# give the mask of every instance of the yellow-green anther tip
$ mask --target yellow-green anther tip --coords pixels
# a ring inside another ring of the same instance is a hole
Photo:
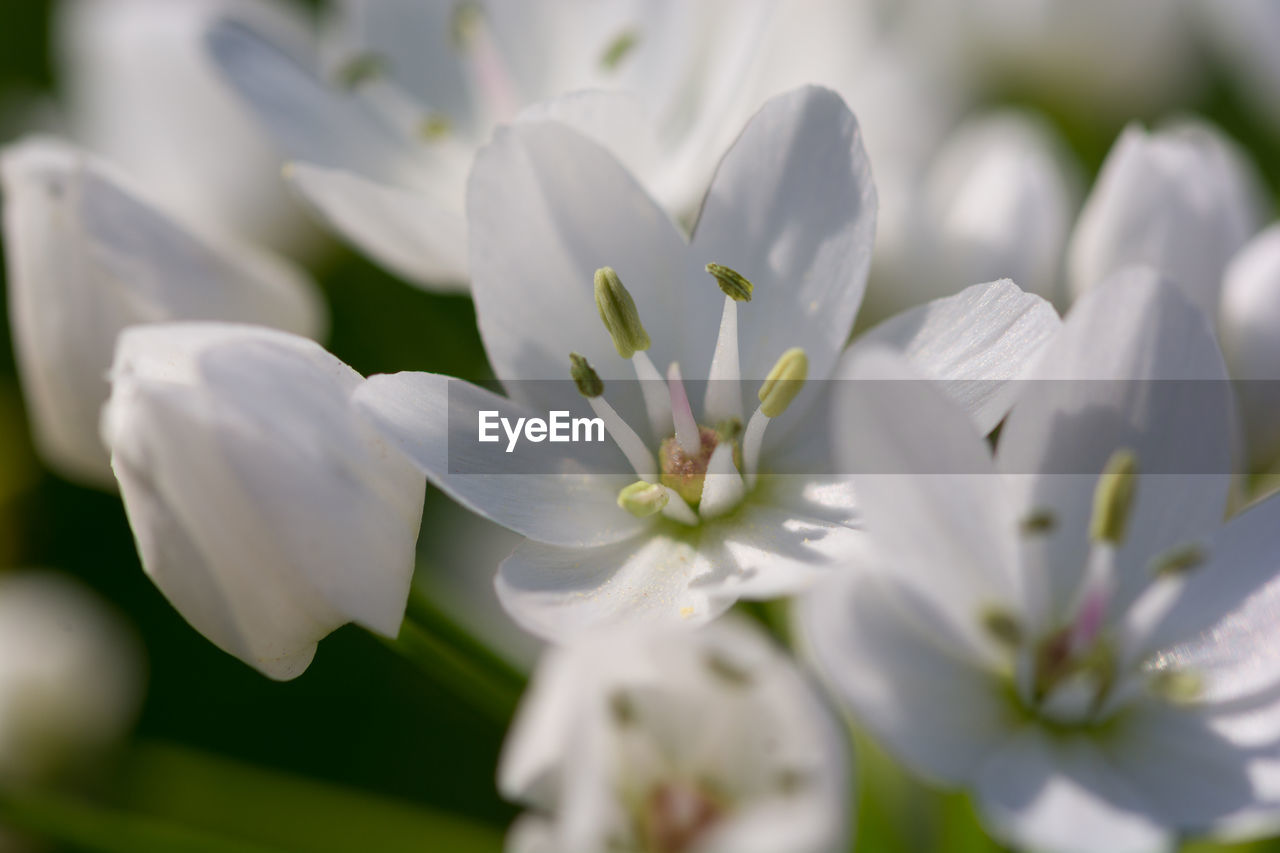
[[[639,518],[651,516],[661,511],[667,504],[669,500],[669,495],[666,489],[660,485],[643,481],[638,481],[620,490],[617,500],[618,506],[626,511]]]
[[[601,56],[600,63],[603,69],[607,71],[613,71],[617,69],[625,57],[629,55],[639,42],[639,32],[633,29],[621,31],[607,46]]]
[[[807,376],[808,364],[807,357],[802,348],[792,348],[781,355],[758,392],[762,412],[770,419],[782,414],[802,389]]]
[[[577,353],[570,353],[571,375],[579,391],[584,397],[591,398],[602,396],[604,388],[603,383],[598,375],[583,356]]]
[[[720,288],[725,295],[736,301],[743,302],[751,301],[754,286],[751,282],[735,270],[719,264],[708,263],[704,269],[715,278]]]
[[[1136,493],[1138,473],[1136,456],[1129,450],[1121,450],[1114,453],[1106,465],[1095,489],[1090,535],[1094,541],[1120,545],[1124,540]]]
[[[387,60],[382,55],[371,53],[355,55],[338,68],[335,74],[335,80],[340,87],[348,90],[352,90],[369,81],[385,76],[387,69]]]
[[[596,304],[602,320],[620,356],[625,359],[630,359],[636,351],[648,350],[650,339],[641,322],[634,301],[617,274],[611,267],[602,267],[596,271],[594,278],[594,293]]]

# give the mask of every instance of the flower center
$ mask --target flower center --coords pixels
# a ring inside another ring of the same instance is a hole
[[[754,286],[740,274],[722,265],[710,264],[706,267],[726,296],[703,408],[704,421],[718,425],[714,428],[698,423],[677,363],[670,364],[664,381],[646,353],[651,343],[633,299],[614,270],[605,266],[595,273],[594,296],[603,323],[620,357],[631,361],[640,383],[652,435],[662,436],[656,460],[651,448],[604,399],[604,384],[582,355],[570,353],[571,373],[580,393],[586,398],[641,480],[620,491],[617,505],[640,518],[658,513],[688,526],[729,513],[754,485],[767,422],[785,412],[806,381],[808,359],[798,347],[784,352],[759,390],[760,405],[743,429],[737,330],[738,303],[750,301]]]
[[[639,822],[644,849],[653,853],[681,853],[693,848],[702,837],[719,822],[725,812],[724,805],[696,784],[685,781],[665,781],[654,786],[645,798],[640,810]]]

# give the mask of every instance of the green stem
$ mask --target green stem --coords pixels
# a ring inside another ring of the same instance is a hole
[[[511,718],[525,685],[525,678],[504,660],[475,639],[422,594],[415,590],[411,593],[405,620],[396,641],[387,641],[388,646],[412,663],[431,679],[456,693],[496,723],[505,726]]]

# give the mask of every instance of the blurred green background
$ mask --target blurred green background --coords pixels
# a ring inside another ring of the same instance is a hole
[[[495,845],[517,809],[498,798],[493,781],[503,729],[363,631],[346,627],[324,642],[308,672],[290,683],[273,683],[205,641],[168,605],[141,571],[119,499],[75,486],[43,470],[32,451],[13,364],[5,300],[0,299],[0,567],[52,567],[75,575],[119,607],[136,628],[149,655],[150,687],[135,738],[140,744],[167,744],[183,748],[135,752],[126,775],[112,779],[99,793],[124,812],[144,812],[269,844],[252,850],[387,849],[462,850],[463,837],[402,812],[344,798],[329,802],[324,792],[191,757],[188,750],[364,791],[419,808],[462,817],[491,828],[494,834],[472,838],[473,850]],[[334,322],[329,348],[362,373],[429,369],[478,380],[489,376],[468,298],[430,295],[405,285],[346,250],[337,249],[317,274],[327,294]],[[979,831],[964,797],[933,794],[907,779],[873,748],[860,749],[858,849],[870,853],[910,850],[998,851]],[[0,104],[21,94],[57,91],[48,48],[49,1],[6,0],[0,11]],[[1237,102],[1229,84],[1216,81],[1192,108],[1222,125],[1251,151],[1274,191],[1280,184],[1280,143]],[[1119,128],[1014,90],[993,95],[993,102],[1014,102],[1043,109],[1064,133],[1090,174],[1096,171]],[[333,830],[336,822],[358,834],[346,840]],[[139,842],[121,841],[120,850],[142,849]],[[444,499],[431,492],[428,514]],[[1279,843],[1237,849],[1280,850]],[[50,821],[80,819],[53,814]]]

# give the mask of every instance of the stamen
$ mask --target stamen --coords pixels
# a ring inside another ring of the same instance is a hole
[[[1095,542],[1089,553],[1089,558],[1074,621],[1070,630],[1070,648],[1073,655],[1078,654],[1089,648],[1097,638],[1105,626],[1116,584],[1115,571],[1115,548],[1110,542]]]
[[[703,519],[712,519],[723,515],[730,511],[740,503],[745,493],[745,486],[733,460],[734,449],[731,444],[721,443],[713,451],[704,480],[699,508],[699,513]]]
[[[619,507],[639,518],[647,517],[661,512],[669,501],[668,489],[655,483],[639,481],[626,487],[620,491],[617,501]]]
[[[783,353],[762,385],[758,394],[761,404],[749,420],[743,440],[743,469],[747,489],[754,487],[765,433],[769,420],[784,413],[803,386],[807,376],[807,357],[801,348],[793,348]]]
[[[1137,490],[1137,458],[1131,451],[1119,450],[1111,456],[1098,482],[1095,493],[1090,535],[1095,542],[1106,542],[1118,545],[1123,543]]]
[[[713,422],[735,418],[740,420],[743,416],[742,396],[739,382],[741,377],[739,355],[737,301],[726,294],[716,346],[710,368],[704,403],[704,416]]]
[[[696,526],[700,523],[698,515],[675,489],[664,485],[669,499],[662,511],[663,516],[667,518],[687,526]]]
[[[686,454],[692,456],[700,452],[702,444],[699,428],[693,414],[678,364],[673,362],[669,367],[667,375],[669,395],[677,442]]]
[[[339,67],[334,74],[336,84],[341,88],[348,91],[355,90],[368,81],[384,77],[388,70],[388,61],[384,55],[373,53],[363,53],[352,57]]]
[[[637,351],[631,359],[632,364],[639,382],[652,432],[653,437],[656,441],[672,433],[674,429],[669,393],[661,375],[645,351]]]
[[[634,301],[615,271],[609,267],[602,267],[594,274],[594,297],[601,318],[620,356],[625,359],[631,359],[635,352],[649,349],[650,339],[641,322]]]
[[[496,123],[511,120],[521,108],[513,78],[486,24],[484,7],[474,0],[463,0],[454,7],[451,24],[453,47],[465,57],[473,80],[479,92],[485,96]]]
[[[653,456],[642,440],[603,397],[603,382],[584,357],[577,353],[570,353],[571,374],[579,392],[586,397],[594,412],[603,421],[606,430],[640,477],[652,483],[657,480],[657,467]]]
[[[601,57],[600,62],[602,69],[608,72],[616,71],[625,57],[631,53],[638,43],[640,38],[639,32],[634,29],[628,29],[621,32],[608,44]]]

